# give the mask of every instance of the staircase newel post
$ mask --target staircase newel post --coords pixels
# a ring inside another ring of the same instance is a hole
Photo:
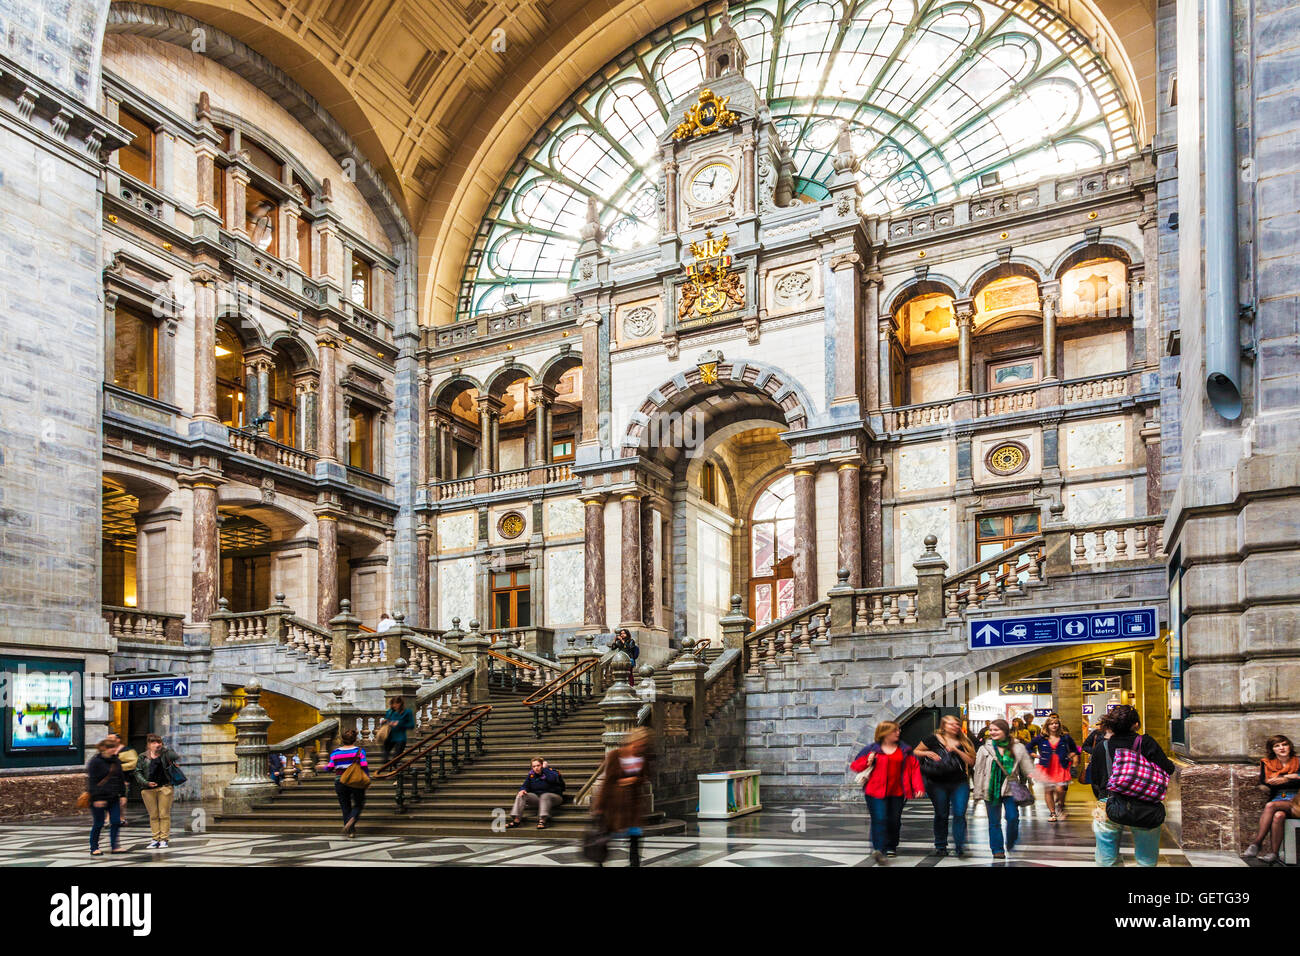
[[[945,617],[944,594],[944,579],[948,565],[937,552],[937,536],[928,535],[924,538],[925,552],[914,563],[918,588],[916,615],[918,623],[941,622]]]
[[[722,633],[723,648],[730,648],[743,649],[746,637],[753,631],[754,621],[746,616],[742,607],[742,597],[738,593],[731,596],[729,613],[718,622]]]
[[[1064,522],[1064,504],[1056,500],[1049,507],[1050,518],[1043,530],[1045,541],[1043,574],[1044,578],[1063,577],[1070,574],[1072,557],[1072,527]]]
[[[855,592],[849,581],[850,575],[848,569],[840,568],[837,572],[837,584],[828,591],[830,621],[832,626],[843,629],[841,633],[852,634],[855,624]],[[826,637],[830,637],[829,629]]]
[[[345,669],[349,667],[352,655],[351,643],[357,631],[359,619],[352,615],[350,599],[343,599],[339,602],[340,612],[328,622],[331,633],[331,668],[336,669]]]
[[[388,701],[395,697],[402,697],[409,708],[413,706],[419,691],[418,675],[413,676],[407,669],[405,660],[400,658],[395,663],[396,671],[394,676],[385,680],[382,686],[384,697],[384,706],[386,711]]]
[[[605,649],[595,646],[595,635],[586,635],[585,640],[585,646],[579,647],[574,659],[575,663],[592,657],[598,661],[604,656]],[[591,683],[592,695],[602,694],[605,689],[603,673],[603,668],[596,666],[589,672]]]
[[[274,595],[274,603],[267,609],[267,635],[268,639],[278,644],[284,642],[287,630],[284,626],[284,618],[292,614],[292,610],[285,602],[285,594],[281,592]]]
[[[492,642],[479,632],[479,621],[471,621],[469,633],[460,632],[458,617],[452,620],[455,632],[463,634],[458,641],[458,646],[462,656],[462,666],[473,666],[474,675],[470,683],[470,704],[486,703],[490,695],[488,666],[489,658],[487,652]]]
[[[607,751],[621,747],[628,731],[632,729],[642,702],[630,685],[632,666],[631,658],[623,651],[615,651],[609,664],[612,682],[598,706],[603,714],[604,731],[602,741]]]
[[[691,702],[688,723],[689,734],[693,737],[704,729],[705,707],[705,675],[708,667],[694,652],[694,641],[687,637],[683,642],[683,654],[673,663],[669,665],[668,670],[672,680],[672,694],[689,697]]]
[[[228,629],[227,620],[231,615],[228,599],[223,597],[218,599],[218,609],[210,613],[209,617],[210,627],[210,642],[212,647],[219,647],[225,644]]]
[[[411,636],[413,632],[404,625],[404,612],[395,610],[392,616],[395,623],[388,631],[384,632],[381,638],[384,642],[384,663],[388,666],[394,666],[403,659],[402,644],[403,638]],[[401,667],[405,669],[404,659]]]
[[[263,688],[255,677],[245,685],[246,703],[232,723],[236,731],[236,774],[222,792],[222,812],[226,814],[246,813],[251,811],[255,802],[269,797],[278,791],[270,773],[269,762],[268,730],[272,720],[258,702]]]

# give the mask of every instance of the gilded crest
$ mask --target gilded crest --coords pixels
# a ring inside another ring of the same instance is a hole
[[[695,318],[709,318],[725,310],[743,308],[745,304],[745,290],[741,273],[729,271],[731,257],[724,254],[730,240],[726,235],[716,238],[709,231],[702,242],[692,242],[690,249],[696,261],[685,266],[688,279],[681,287],[678,314],[679,321]]]
[[[698,365],[701,383],[707,385],[717,384],[718,378],[717,362],[708,362]]]
[[[698,96],[698,101],[686,111],[684,121],[677,126],[673,135],[673,139],[681,139],[708,134],[731,126],[737,121],[738,115],[726,108],[730,97],[717,97],[710,89],[702,89]]]

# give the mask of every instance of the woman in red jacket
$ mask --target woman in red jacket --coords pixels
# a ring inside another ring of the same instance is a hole
[[[874,849],[873,857],[878,864],[897,856],[903,807],[906,799],[923,795],[924,788],[917,759],[909,746],[900,742],[900,726],[890,720],[878,724],[875,733],[875,743],[863,749],[849,766],[857,775],[856,781],[863,787],[871,822],[871,841]]]

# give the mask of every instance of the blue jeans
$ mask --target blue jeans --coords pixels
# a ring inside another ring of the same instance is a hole
[[[985,800],[985,806],[989,824],[989,841],[991,850],[994,855],[1013,849],[1018,839],[1019,811],[1015,801],[1010,795],[997,800]],[[1002,818],[1004,810],[1006,819],[1006,833],[1004,846],[1002,826]]]
[[[874,850],[881,852],[897,851],[900,836],[902,812],[905,801],[905,797],[899,796],[878,798],[867,796],[866,800],[870,816],[871,842]]]
[[[1095,839],[1095,862],[1097,866],[1124,866],[1119,853],[1122,835],[1125,830],[1131,833],[1133,839],[1136,861],[1139,866],[1154,867],[1158,862],[1161,828],[1142,829],[1118,825],[1108,820],[1101,822],[1094,819],[1093,828]],[[1099,805],[1104,809],[1105,802],[1101,801]]]
[[[105,807],[91,806],[92,824],[89,841],[91,851],[98,850],[100,837],[106,818],[109,822],[110,832],[110,849],[117,849],[119,845],[119,832],[121,824],[121,806],[118,798],[110,798]]]
[[[929,784],[929,794],[934,810],[933,832],[934,836],[934,844],[937,849],[945,849],[947,845],[949,818],[951,814],[953,836],[956,847],[959,851],[965,847],[967,840],[967,824],[966,815],[970,793],[970,784],[965,780],[951,784]]]

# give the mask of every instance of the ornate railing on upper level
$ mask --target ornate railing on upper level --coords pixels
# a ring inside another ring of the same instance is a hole
[[[120,641],[179,645],[183,643],[183,626],[185,615],[177,613],[150,611],[144,609],[104,605],[101,610],[102,616],[108,625],[110,636]]]
[[[485,473],[473,476],[446,480],[432,484],[432,494],[435,499],[441,501],[465,498],[475,495],[507,493],[513,491],[522,491],[548,484],[573,481],[572,464],[568,462],[533,465],[525,468]]]
[[[516,306],[493,313],[460,320],[452,324],[434,327],[427,333],[423,344],[441,349],[469,346],[486,339],[512,335],[519,332],[546,328],[572,326],[579,313],[579,300],[572,295],[561,299]]]
[[[1063,381],[1042,382],[1019,389],[975,394],[968,397],[893,407],[882,410],[885,429],[890,432],[946,425],[956,421],[1007,414],[1059,405],[1063,406],[1126,396],[1140,391],[1142,370],[1131,370]]]
[[[713,661],[705,675],[705,717],[712,718],[743,686],[743,651],[738,648],[727,648]]]
[[[242,429],[232,427],[227,429],[229,444],[235,451],[270,462],[307,474],[314,474],[317,457],[313,454],[278,442],[263,434],[250,432]]]
[[[549,660],[550,656],[554,651],[554,632],[551,628],[531,627],[497,628],[485,629],[482,634],[492,640],[494,644],[504,643],[511,647]]]
[[[899,625],[905,626],[918,623],[919,601],[919,586],[860,589],[854,591],[854,608],[853,627],[855,631]]]

